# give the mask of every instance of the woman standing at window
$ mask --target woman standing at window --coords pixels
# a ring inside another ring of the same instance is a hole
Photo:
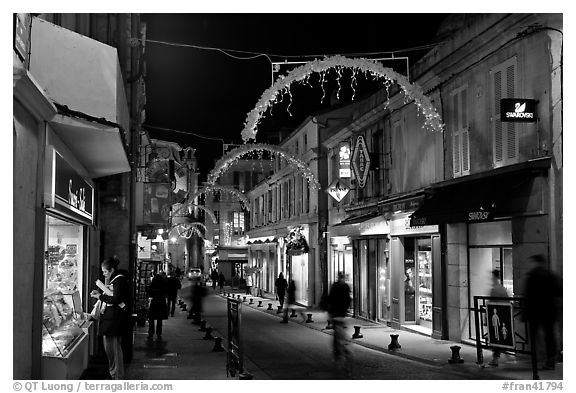
[[[105,284],[110,290],[112,294],[108,295],[95,290],[91,291],[91,297],[101,300],[104,304],[105,308],[99,320],[99,335],[103,336],[104,347],[108,360],[110,375],[112,379],[124,379],[124,363],[121,342],[122,337],[130,327],[130,314],[128,309],[129,299],[129,289],[127,273],[118,269],[119,261],[116,257],[111,257],[101,263],[101,269],[105,279]]]

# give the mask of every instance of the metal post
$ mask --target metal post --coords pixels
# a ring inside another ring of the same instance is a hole
[[[483,364],[483,352],[482,352],[480,332],[479,319],[478,297],[474,295],[474,310],[475,320],[476,340],[477,360],[477,364]]]

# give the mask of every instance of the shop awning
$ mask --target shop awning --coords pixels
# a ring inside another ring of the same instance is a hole
[[[389,233],[389,225],[384,216],[376,212],[372,212],[365,214],[346,218],[346,219],[337,224],[330,226],[328,230],[331,237],[340,236],[354,237],[372,235],[385,234]]]
[[[542,211],[543,203],[541,191],[543,179],[540,175],[545,174],[550,162],[548,158],[505,168],[501,168],[481,174],[468,176],[436,184],[426,190],[426,196],[422,204],[410,217],[410,226],[435,225],[445,223],[468,222],[482,222],[522,214]]]
[[[127,143],[130,138],[130,120],[123,79],[116,48],[38,18],[32,18],[29,71],[50,101],[58,108],[58,113],[51,119],[47,119],[58,137],[63,141],[85,168],[92,178],[96,178],[131,171],[126,151]]]

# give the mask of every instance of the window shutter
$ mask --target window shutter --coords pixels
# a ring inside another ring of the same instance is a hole
[[[512,160],[517,159],[517,142],[516,127],[516,123],[509,122],[507,125],[507,159]],[[507,97],[516,97],[515,84],[515,65],[513,64],[507,67],[506,72]]]
[[[496,71],[493,76],[494,100],[493,114],[494,134],[494,158],[495,164],[499,164],[503,162],[503,151],[502,124],[500,120],[500,101],[502,97],[502,75],[501,71]]]
[[[452,103],[453,113],[452,117],[453,133],[453,167],[454,177],[461,176],[461,171],[460,140],[460,130],[459,123],[460,117],[459,112],[459,105],[458,94],[456,91],[452,96]]]
[[[494,166],[497,167],[514,163],[518,160],[518,148],[517,127],[516,123],[508,122],[502,123],[500,119],[500,100],[503,98],[511,98],[516,97],[517,93],[516,88],[516,58],[513,57],[494,68],[491,72],[493,80],[493,104],[492,119],[493,138]]]
[[[469,142],[469,129],[467,126],[460,134],[461,138],[461,142],[462,150],[461,154],[462,156],[462,174],[469,174],[470,168]]]
[[[469,137],[468,111],[467,100],[467,88],[463,88],[460,94],[461,100],[460,99],[461,107],[460,142],[461,142],[461,169],[462,175],[467,175],[470,171]]]

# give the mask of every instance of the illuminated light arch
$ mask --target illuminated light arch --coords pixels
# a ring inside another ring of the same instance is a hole
[[[214,169],[207,175],[207,182],[210,187],[214,187],[215,183],[222,173],[223,173],[234,164],[242,157],[253,152],[267,151],[273,154],[281,157],[287,161],[289,165],[297,170],[302,176],[306,178],[308,182],[313,189],[320,189],[320,184],[316,177],[307,164],[298,158],[276,146],[265,144],[244,144],[230,151],[224,156],[216,162]]]
[[[189,239],[192,235],[196,234],[199,238],[204,238],[202,232],[203,230],[205,234],[206,229],[205,225],[200,222],[191,222],[193,223],[178,224],[172,227],[169,232],[169,238],[176,237],[174,238],[183,237]]]
[[[334,56],[319,60],[314,60],[294,69],[285,76],[280,76],[274,84],[264,92],[254,108],[248,113],[244,128],[241,134],[245,143],[256,138],[257,126],[265,112],[276,102],[279,94],[285,91],[291,96],[290,85],[295,82],[307,82],[308,77],[315,72],[321,74],[323,84],[325,73],[334,67],[340,76],[343,68],[352,69],[354,82],[356,73],[360,71],[377,78],[385,78],[384,83],[387,89],[396,82],[404,92],[406,99],[413,100],[425,118],[424,127],[434,131],[443,131],[444,126],[440,115],[430,100],[424,93],[420,86],[414,83],[410,83],[406,77],[389,68],[383,66],[376,61],[360,58],[347,58],[343,56]]]

